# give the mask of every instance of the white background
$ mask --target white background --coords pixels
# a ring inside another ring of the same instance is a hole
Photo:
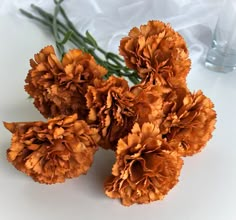
[[[103,180],[110,173],[114,158],[113,152],[101,150],[96,154],[94,164],[88,174],[72,180],[68,180],[63,184],[58,184],[49,186],[36,183],[30,178],[19,172],[10,164],[6,160],[6,151],[10,143],[11,134],[0,125],[0,220],[41,220],[88,219],[119,220],[123,219],[176,220],[236,220],[235,206],[236,202],[236,111],[236,72],[226,74],[209,71],[203,65],[204,57],[211,40],[212,33],[221,1],[200,1],[180,0],[154,1],[149,0],[143,1],[122,0],[118,2],[105,0],[97,1],[93,0],[87,1],[66,0],[65,7],[72,19],[81,31],[88,29],[93,33],[104,48],[116,52],[121,37],[127,34],[128,30],[135,25],[140,25],[151,19],[160,19],[171,23],[174,28],[182,33],[188,43],[192,60],[192,68],[188,76],[188,84],[192,91],[200,89],[214,102],[217,115],[217,125],[212,139],[201,153],[184,159],[185,163],[180,176],[180,181],[172,191],[163,200],[146,205],[134,205],[128,208],[121,205],[119,201],[107,198],[103,192]],[[51,11],[53,4],[49,1],[14,1],[4,0],[0,4],[0,121],[29,121],[43,119],[34,107],[27,99],[27,95],[24,91],[24,80],[29,68],[29,59],[43,47],[49,44],[53,44],[53,40],[45,30],[35,23],[21,16],[18,11],[19,6],[29,10],[29,3],[34,2]]]

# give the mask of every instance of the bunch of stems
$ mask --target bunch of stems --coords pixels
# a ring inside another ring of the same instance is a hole
[[[35,20],[40,23],[49,28],[54,37],[57,49],[62,58],[65,53],[65,44],[69,42],[74,46],[79,49],[87,53],[90,53],[95,59],[97,63],[105,67],[108,71],[105,77],[106,78],[112,75],[115,75],[121,77],[127,77],[133,84],[137,84],[140,80],[138,74],[134,71],[126,67],[123,59],[118,55],[114,53],[105,51],[104,49],[100,47],[92,35],[88,31],[84,34],[81,34],[76,28],[69,18],[67,14],[63,8],[61,4],[64,0],[54,0],[55,6],[54,13],[50,13],[39,7],[33,4],[31,6],[37,15],[31,13],[20,8],[21,13],[31,19]],[[62,15],[60,20],[59,15]]]

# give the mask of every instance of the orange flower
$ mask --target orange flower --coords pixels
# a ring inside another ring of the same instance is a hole
[[[90,167],[93,161],[93,156],[97,149],[97,143],[99,140],[97,129],[91,128],[83,121],[77,119],[77,113],[70,116],[62,116],[51,119],[47,122],[32,122],[4,123],[5,127],[13,134],[11,146],[7,151],[7,155],[8,161],[12,163],[16,168],[30,176],[36,181],[42,183],[50,184],[64,182],[66,178],[73,178],[86,173]]]
[[[160,127],[163,134],[167,139],[170,144],[171,149],[176,151],[182,156],[189,156],[201,151],[206,144],[208,140],[212,137],[212,133],[215,127],[216,119],[216,113],[213,108],[214,106],[210,99],[205,96],[202,91],[198,91],[192,94],[188,91],[184,89],[178,88],[180,89],[172,90],[171,92],[165,99],[163,107],[164,115],[163,121]]]
[[[34,104],[37,109],[46,117],[50,117],[58,114],[58,110],[56,105],[49,100],[47,89],[54,85],[56,76],[63,71],[63,67],[61,63],[56,56],[55,52],[52,46],[47,46],[41,50],[38,54],[35,54],[34,58],[35,60],[31,59],[30,64],[32,69],[29,71],[25,81],[26,82],[25,89],[32,98],[34,98]]]
[[[87,115],[85,95],[87,90],[88,85],[93,85],[94,79],[101,78],[106,74],[107,70],[96,63],[93,57],[89,54],[84,53],[80,50],[76,49],[72,50],[65,54],[61,63],[57,58],[52,46],[48,46],[43,49],[37,54],[35,56],[35,61],[31,59],[31,66],[32,68],[29,72],[26,81],[25,89],[34,100],[34,104],[38,109],[46,118],[61,115],[69,115],[74,113],[78,113],[80,119],[84,119]]]
[[[98,80],[94,82],[94,86],[89,86],[87,94],[86,93],[87,105],[89,112],[88,121],[93,124],[97,124],[99,128],[100,133],[101,137],[100,146],[106,149],[115,149],[118,139],[125,136],[129,132],[133,125],[136,118],[136,115],[134,101],[135,96],[129,91],[129,87],[127,82],[125,79],[112,76],[106,81]]]
[[[174,187],[178,181],[178,177],[183,163],[181,159],[175,152],[171,152],[167,150],[168,144],[161,136],[159,128],[151,123],[144,123],[141,128],[136,122],[131,132],[124,138],[119,140],[116,153],[116,162],[113,167],[112,174],[105,182],[104,186],[106,195],[112,198],[120,198],[123,205],[128,206],[138,202],[140,204],[162,199],[168,193],[170,189]]]
[[[155,85],[145,82],[141,83],[131,87],[131,91],[135,96],[135,101],[137,108],[136,112],[140,116],[136,119],[139,124],[143,124],[145,122],[151,122],[155,124],[157,126],[159,126],[163,119],[164,115],[163,111],[164,97],[172,91],[172,89],[168,87],[166,87],[160,82]]]
[[[136,85],[131,88],[131,92],[135,94],[135,98],[136,102],[149,104],[149,112],[145,109],[146,114],[137,121],[141,124],[146,121],[150,121],[160,128],[160,132],[163,138],[167,138],[169,145],[171,151],[176,151],[181,156],[185,156],[192,155],[200,151],[206,144],[208,140],[212,137],[212,133],[215,127],[216,118],[216,114],[213,108],[214,106],[210,99],[208,98],[200,91],[193,94],[185,87],[171,88],[166,87],[159,82],[159,84],[154,85],[144,82],[143,83]],[[141,104],[139,108],[141,112],[142,110]]]
[[[166,81],[172,86],[176,86],[175,82],[176,83],[180,83],[185,84],[185,80],[190,68],[191,63],[189,58],[186,44],[183,38],[168,25],[162,22],[158,21],[150,21],[145,25],[141,25],[139,30],[136,26],[129,32],[129,36],[122,39],[120,43],[120,53],[124,58],[127,66],[132,69],[137,70],[140,77],[144,79],[153,73],[161,74]]]

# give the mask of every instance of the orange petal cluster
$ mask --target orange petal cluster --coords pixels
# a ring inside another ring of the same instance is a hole
[[[40,183],[51,184],[64,182],[66,178],[73,178],[86,173],[90,167],[93,161],[93,156],[97,149],[97,143],[100,138],[97,129],[91,128],[84,121],[78,120],[77,113],[70,116],[62,116],[51,119],[46,122],[36,121],[38,122],[32,122],[4,123],[5,127],[13,134],[12,139],[11,146],[7,151],[7,155],[8,161],[12,163],[16,168],[30,176],[36,181]]]
[[[142,124],[145,122],[149,122],[149,121],[153,123],[157,126],[159,126],[162,121],[164,116],[163,107],[164,100],[163,97],[171,91],[171,89],[162,85],[162,84],[157,85],[153,85],[150,83],[144,82],[142,83],[141,83],[131,87],[131,91],[135,96],[136,103],[137,107],[137,112],[139,113],[139,117],[136,121],[140,124]]]
[[[167,138],[173,151],[175,151],[181,156],[190,156],[201,151],[206,144],[208,140],[212,137],[212,133],[215,128],[216,118],[216,113],[212,101],[203,94],[200,90],[192,94],[187,88],[168,88],[161,85],[152,85],[140,84],[132,87],[132,92],[136,94],[136,100],[146,100],[150,105],[150,111],[146,120],[151,122],[160,127],[160,132],[163,138]]]
[[[93,81],[98,78],[102,78],[107,73],[106,69],[98,65],[90,54],[85,53],[78,49],[71,50],[64,55],[61,62],[58,59],[52,46],[47,46],[35,55],[35,60],[31,59],[30,62],[31,67],[25,81],[26,82],[25,89],[34,100],[34,104],[44,117],[49,118],[61,115],[70,115],[74,113],[78,113],[80,119],[85,119],[87,112],[85,94],[86,94],[88,85],[93,85]]]
[[[135,96],[130,92],[128,84],[126,80],[122,78],[111,76],[105,81],[99,80],[95,81],[93,86],[89,86],[86,96],[87,102],[87,106],[89,110],[88,121],[93,124],[97,124],[101,137],[100,146],[106,149],[115,149],[118,140],[128,134],[133,125],[136,118],[135,103]]]
[[[200,90],[195,93],[190,92],[179,88],[180,89],[174,90],[166,97],[163,105],[164,115],[161,127],[163,134],[167,139],[171,146],[173,150],[177,151],[179,155],[184,156],[190,156],[201,151],[206,144],[208,140],[212,137],[212,133],[215,128],[216,118],[216,113],[213,108],[214,106],[211,100],[204,95]]]
[[[112,198],[120,198],[123,205],[129,206],[135,203],[148,203],[152,201],[163,199],[170,189],[174,187],[178,181],[178,177],[183,163],[182,159],[174,152],[168,151],[168,142],[162,138],[162,136],[158,127],[151,123],[144,123],[141,128],[138,123],[136,123],[127,137],[119,140],[116,153],[116,161],[113,167],[111,176],[106,180],[104,185],[106,194]]]
[[[151,74],[156,73],[162,75],[165,80],[172,86],[177,86],[176,83],[186,84],[186,77],[190,69],[191,62],[188,56],[188,52],[186,44],[182,36],[175,31],[168,25],[160,21],[150,21],[145,25],[141,25],[140,28],[135,27],[130,31],[128,36],[123,38],[120,43],[120,53],[124,58],[127,66],[132,69],[136,70],[141,78],[144,79]],[[178,82],[175,80],[178,79]]]

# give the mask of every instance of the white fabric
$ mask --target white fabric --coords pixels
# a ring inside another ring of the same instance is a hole
[[[187,42],[189,49],[191,58],[193,63],[201,58],[205,56],[207,50],[211,42],[212,32],[216,23],[218,12],[223,1],[221,0],[164,0],[121,0],[117,1],[103,0],[65,0],[63,4],[70,17],[82,33],[88,30],[93,34],[101,46],[110,51],[118,53],[118,47],[120,39],[127,34],[132,27],[144,24],[149,20],[161,20],[170,23],[173,28],[181,33]],[[37,0],[26,0],[22,1],[16,0],[2,0],[0,4],[0,14],[12,14],[12,16],[18,16],[23,19],[27,19],[15,11],[18,11],[18,7],[30,10],[30,4],[33,3],[43,8],[52,12],[53,8],[53,1]]]

